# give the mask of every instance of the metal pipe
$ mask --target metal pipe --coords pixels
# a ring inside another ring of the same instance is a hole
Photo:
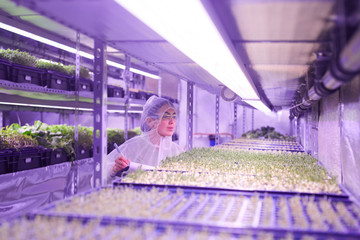
[[[329,95],[334,92],[342,85],[346,82],[352,80],[360,71],[360,26],[359,28],[350,41],[340,54],[339,59],[335,59],[331,66],[332,69],[327,71],[324,76],[320,81],[315,83],[313,87],[308,90],[308,99],[303,98],[301,104],[296,108],[298,112],[306,109],[310,107],[309,103],[320,100],[322,96]]]

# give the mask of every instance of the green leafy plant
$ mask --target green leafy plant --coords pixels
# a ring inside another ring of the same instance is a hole
[[[125,142],[124,131],[119,129],[112,128],[108,128],[107,131],[107,149],[108,153],[115,149],[114,144],[115,143],[119,145],[120,145]]]
[[[72,126],[62,125],[48,125],[39,121],[35,121],[34,125],[27,124],[21,127],[19,125],[18,130],[19,134],[23,134],[24,136],[28,136],[35,140],[42,146],[46,148],[57,149],[62,147],[67,154],[68,158],[69,156],[73,161],[75,152],[73,147],[74,141],[74,130]]]
[[[47,62],[39,60],[37,64],[37,68],[45,69],[50,70],[51,70],[68,74],[67,67],[62,64],[58,62],[59,63]]]
[[[12,125],[5,127],[7,128],[2,128],[0,131],[1,140],[0,141],[0,148],[2,149],[9,148],[13,148],[18,150],[27,147],[35,147],[39,146],[37,140],[32,138],[32,137],[25,135],[17,131],[20,127],[20,125],[18,124],[12,124]]]
[[[64,124],[62,125],[49,125],[47,128],[50,133],[49,135],[50,139],[49,138],[52,147],[54,148],[52,149],[59,148],[63,148],[67,154],[71,159],[72,160],[74,159],[75,151],[73,145],[74,147],[74,128],[75,127]]]
[[[91,77],[90,73],[88,69],[83,67],[80,67],[80,77],[83,78],[87,79],[91,79]],[[67,65],[66,67],[65,65],[67,73],[70,75],[75,75],[76,68],[75,65]]]
[[[268,126],[264,127],[262,127],[259,129],[252,130],[242,134],[242,137],[252,139],[262,138],[267,139],[274,139],[287,140],[294,141],[295,139],[294,137],[280,134],[280,133],[275,131],[275,128]]]
[[[81,126],[79,126],[78,129],[78,145],[83,147],[85,149],[92,149],[93,147],[93,128]]]
[[[47,125],[42,123],[41,121],[35,121],[34,125],[31,125],[27,124],[21,127],[20,125],[17,130],[17,131],[22,134],[28,136],[32,137],[32,138],[37,140],[40,146],[42,146],[46,148],[54,148],[51,146],[51,142],[49,140],[49,136],[48,136],[50,132],[47,129]]]
[[[125,141],[125,139],[124,130],[117,129],[113,128],[108,128],[107,131],[108,142],[107,143],[107,150],[109,154],[115,147],[114,148],[114,143],[118,144],[119,145],[123,144]],[[130,139],[136,136],[141,134],[141,132],[140,128],[136,128],[132,130],[129,130],[128,133],[128,139]]]
[[[142,133],[141,129],[139,128],[141,127],[138,127],[131,130],[132,131],[136,133],[136,135],[141,135]]]
[[[20,51],[18,49],[14,50],[10,49],[3,50],[5,49],[0,49],[0,58],[2,58],[11,62],[25,66],[36,67],[38,61],[36,57],[33,56],[26,52]]]

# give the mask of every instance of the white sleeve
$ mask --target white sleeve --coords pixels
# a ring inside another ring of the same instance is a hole
[[[130,161],[129,169],[128,172],[133,171],[135,171],[141,167],[142,170],[151,170],[156,168],[153,166],[142,164],[134,162],[132,162]]]
[[[113,150],[113,151],[108,154],[106,160],[105,164],[106,172],[106,178],[108,183],[109,183],[116,178],[116,177],[111,174],[113,174],[112,170],[114,165],[115,165],[115,160],[119,153],[118,153],[116,149]],[[135,171],[141,167],[142,170],[148,170],[155,169],[155,167],[148,165],[143,164],[135,162],[134,162],[130,160],[129,169],[127,172],[127,173]]]

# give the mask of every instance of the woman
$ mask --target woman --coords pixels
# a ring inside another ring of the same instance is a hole
[[[172,136],[176,127],[176,109],[172,103],[166,99],[155,96],[151,96],[147,101],[143,108],[143,112],[141,118],[141,126],[142,134],[131,139],[122,144],[120,147],[121,154],[119,154],[115,148],[108,156],[108,175],[110,178],[128,167],[132,170],[136,170],[140,167],[143,169],[152,169],[157,166],[167,157],[175,156],[183,152],[179,145],[173,142],[172,141]]]

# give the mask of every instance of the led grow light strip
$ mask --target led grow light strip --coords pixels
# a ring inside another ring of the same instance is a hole
[[[63,50],[69,52],[76,54],[76,49],[57,42],[48,39],[34,34],[20,29],[0,22],[0,28],[20,35],[29,38],[49,45]],[[155,79],[159,79],[160,77],[156,75],[139,70],[134,68],[130,68],[131,72],[146,76]],[[106,62],[108,65],[116,67],[121,69],[125,69],[125,66],[121,64],[111,61],[107,60]],[[94,56],[91,54],[81,51],[79,52],[80,56],[93,60]]]
[[[0,104],[5,105],[23,106],[30,107],[35,107],[48,108],[61,109],[72,110],[76,108],[61,106],[47,105],[35,104],[17,103],[4,102],[0,102]],[[93,109],[89,108],[78,108],[79,110],[84,111],[93,111]]]
[[[24,36],[29,38],[55,47],[61,49],[75,54],[76,53],[76,49],[54,41],[48,39],[34,34],[20,29],[6,24],[0,22],[0,28],[4,29],[17,34]],[[93,55],[80,51],[80,56],[91,59],[94,59]]]
[[[76,108],[70,107],[59,106],[49,105],[33,104],[19,103],[1,102],[0,103],[2,105],[11,105],[15,106],[34,107],[47,108],[58,109],[69,110],[73,110]],[[107,112],[112,113],[125,113],[125,111],[123,110],[107,110]],[[93,111],[93,109],[89,108],[78,108],[78,110],[83,111]],[[140,110],[129,110],[129,113],[142,113],[142,111]]]
[[[234,92],[244,99],[253,99],[260,100],[254,88],[249,81],[236,60],[219,32],[206,11],[200,0],[116,0],[119,4],[142,21],[186,55]]]

